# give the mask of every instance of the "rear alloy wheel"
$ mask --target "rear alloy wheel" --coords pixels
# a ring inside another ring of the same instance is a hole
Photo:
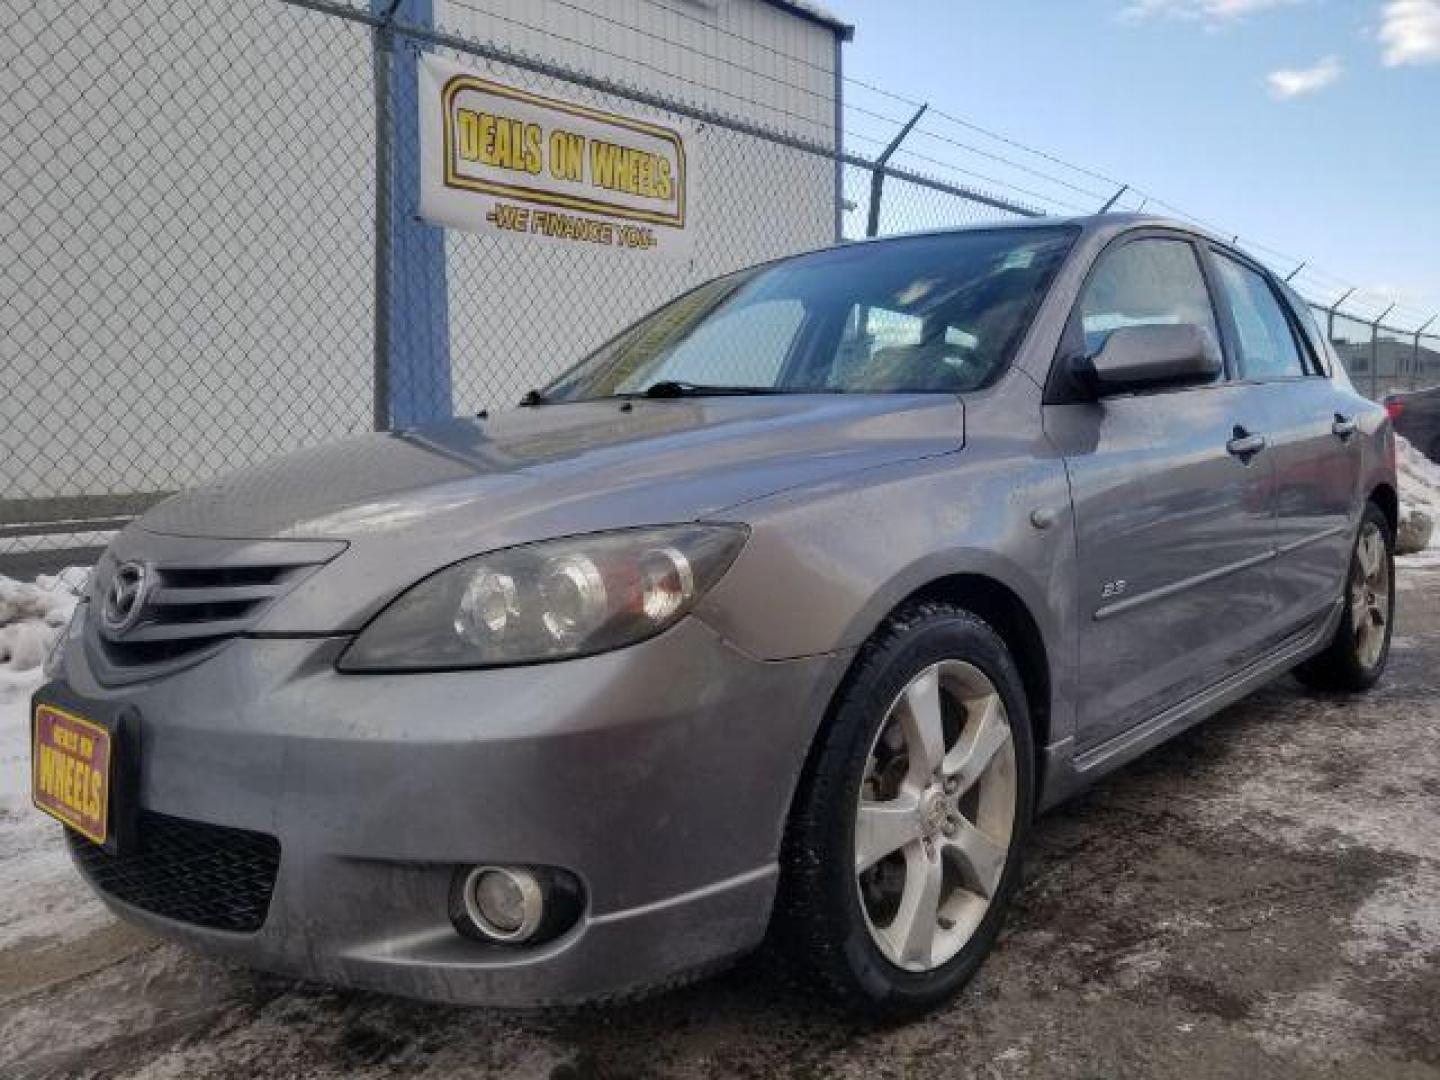
[[[1394,592],[1393,544],[1387,519],[1375,504],[1368,504],[1361,524],[1346,581],[1345,605],[1335,635],[1327,649],[1295,670],[1304,684],[1323,690],[1359,691],[1371,688],[1378,680],[1386,667],[1393,628]]]
[[[1028,708],[1019,672],[1003,641],[990,626],[969,612],[947,604],[925,602],[898,613],[862,650],[806,767],[786,836],[781,894],[772,936],[843,1003],[874,1018],[914,1017],[953,995],[976,971],[998,934],[1007,898],[1019,876],[1019,854],[1033,809],[1033,750]]]

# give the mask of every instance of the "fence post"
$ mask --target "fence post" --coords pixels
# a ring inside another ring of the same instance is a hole
[[[375,387],[374,422],[377,430],[411,427],[453,415],[444,231],[421,223],[417,216],[419,194],[418,45],[395,32],[395,22],[428,28],[433,25],[432,0],[371,0],[371,9],[382,20],[373,33],[376,128],[375,265]]]
[[[869,212],[867,224],[866,237],[873,237],[878,234],[879,220],[885,173],[885,167],[889,159],[928,108],[928,104],[922,104],[915,113],[885,148],[872,165],[872,173]]]
[[[1420,340],[1426,329],[1440,317],[1440,313],[1435,313],[1414,331],[1412,355],[1412,366],[1409,390],[1417,390],[1420,370]]]
[[[1343,304],[1356,290],[1354,287],[1348,289],[1332,304],[1328,310],[1327,327],[1327,335],[1333,343],[1334,340],[1334,323],[1335,317],[1339,309]]]
[[[842,36],[837,34],[834,41],[834,136],[835,142],[834,179],[834,243],[839,244],[844,240],[844,175],[845,165],[843,160],[844,146],[843,132],[844,120],[843,89],[844,91]]]
[[[1326,331],[1327,339],[1333,347],[1335,343],[1334,326],[1337,312],[1343,304],[1356,290],[1352,287],[1342,294],[1329,308],[1327,312],[1327,324]]]
[[[1370,366],[1371,400],[1378,400],[1378,362],[1379,358],[1378,341],[1378,335],[1381,322],[1396,306],[1393,302],[1375,320],[1372,324],[1372,332]]]

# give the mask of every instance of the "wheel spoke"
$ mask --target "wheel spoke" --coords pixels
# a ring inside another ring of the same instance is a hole
[[[1008,853],[1005,846],[997,843],[975,826],[962,818],[955,836],[947,838],[946,847],[957,864],[966,883],[975,891],[987,899],[992,898],[997,890]]]
[[[897,799],[880,802],[862,802],[857,818],[855,844],[857,873],[862,873],[890,854],[919,839],[922,833],[918,799],[903,790]]]
[[[910,759],[909,770],[911,779],[924,783],[942,763],[945,752],[938,671],[932,668],[915,679],[905,690],[901,721]]]
[[[1360,553],[1363,571],[1367,582],[1373,580],[1380,570],[1381,561],[1378,551],[1379,546],[1377,533],[1371,528],[1366,533],[1362,541]]]
[[[1358,630],[1364,626],[1367,620],[1368,609],[1367,600],[1362,589],[1351,601],[1351,626]]]
[[[956,779],[960,793],[968,791],[980,777],[998,752],[1011,740],[1011,734],[999,694],[992,694],[978,702],[970,703],[974,711],[959,741],[946,757],[941,769],[945,774]]]
[[[925,968],[930,966],[938,920],[939,903],[943,884],[943,865],[940,859],[929,856],[920,845],[916,844],[906,850],[907,867],[905,885],[898,910],[893,921],[883,932],[901,963]]]

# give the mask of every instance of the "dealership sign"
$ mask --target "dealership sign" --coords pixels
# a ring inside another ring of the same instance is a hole
[[[675,128],[509,87],[427,54],[419,62],[421,140],[421,216],[434,223],[476,232],[523,235],[555,242],[645,252],[682,259],[690,257],[694,234],[689,201],[692,162],[683,135]]]

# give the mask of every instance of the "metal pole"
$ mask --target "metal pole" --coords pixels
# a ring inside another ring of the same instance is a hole
[[[869,212],[866,235],[871,238],[878,234],[879,218],[885,173],[885,167],[889,159],[928,108],[928,104],[922,104],[917,111],[885,148],[873,164]]]
[[[842,56],[843,35],[838,33],[834,35],[834,135],[836,155],[834,162],[834,241],[837,245],[844,240],[844,191],[843,134],[844,126]]]
[[[1413,339],[1412,364],[1410,387],[1412,391],[1418,388],[1418,383],[1420,368],[1420,340],[1426,329],[1440,317],[1440,313],[1435,313],[1415,330]]]
[[[1392,302],[1375,320],[1372,324],[1372,330],[1370,374],[1371,390],[1370,396],[1372,400],[1378,400],[1378,365],[1379,361],[1378,346],[1378,334],[1381,321],[1397,306]]]
[[[1110,197],[1097,213],[1103,214],[1109,211],[1128,189],[1128,184],[1122,184],[1120,188]]]
[[[1345,291],[1328,309],[1327,324],[1327,337],[1333,345],[1334,339],[1334,324],[1335,316],[1339,309],[1343,304],[1357,289],[1352,287]]]
[[[395,0],[372,32],[374,64],[375,127],[374,303],[373,350],[373,428],[379,432],[390,428],[390,329],[393,303],[390,224],[392,193],[392,120],[389,90],[395,38],[388,25],[401,0]]]
[[[1307,265],[1307,261],[1302,260],[1298,266],[1288,274],[1284,280],[1287,284],[1294,279],[1305,267]]]

